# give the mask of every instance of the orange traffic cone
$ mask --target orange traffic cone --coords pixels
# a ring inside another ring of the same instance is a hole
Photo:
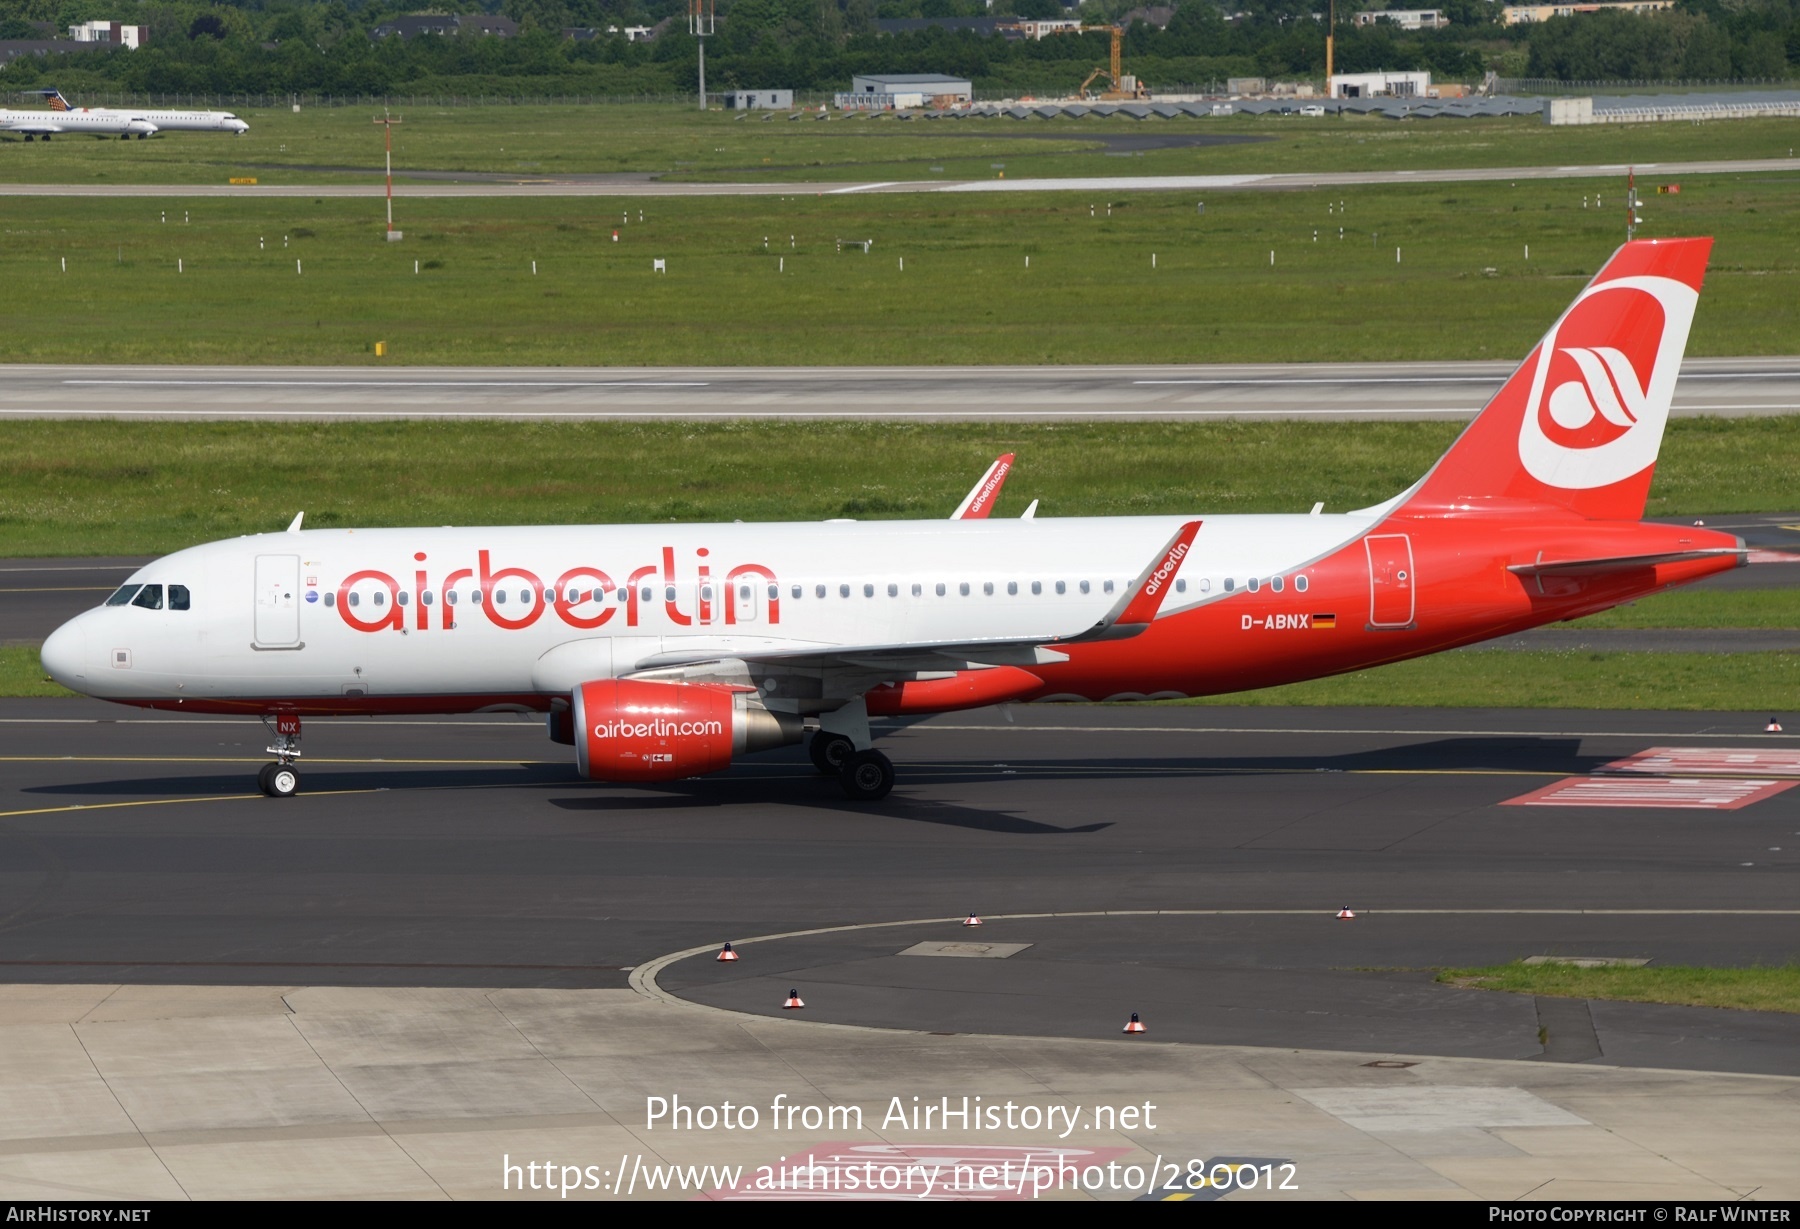
[[[723,948],[718,954],[716,958],[717,962],[734,962],[739,960],[739,956],[734,950],[730,942],[726,942]]]
[[[1335,916],[1340,920],[1353,920],[1355,916],[1354,912],[1347,906],[1341,908]]]
[[[977,927],[984,924],[981,918],[976,914],[970,913],[965,919],[962,925],[966,927]]]
[[[1782,732],[1782,727],[1778,720],[1772,716],[1765,728],[1765,732],[1774,733]]]
[[[1122,1031],[1126,1034],[1139,1034],[1147,1032],[1147,1027],[1141,1022],[1138,1013],[1131,1013],[1130,1019]]]
[[[804,1007],[803,1001],[799,998],[797,989],[791,989],[789,997],[783,1005],[784,1010],[799,1009]]]

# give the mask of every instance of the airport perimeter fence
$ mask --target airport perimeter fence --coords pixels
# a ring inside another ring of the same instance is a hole
[[[1494,93],[1502,95],[1583,95],[1597,92],[1608,93],[1651,90],[1663,93],[1710,92],[1800,87],[1800,80],[1788,77],[1762,79],[1739,79],[1633,80],[1619,79],[1580,81],[1566,81],[1538,78],[1496,79]]]

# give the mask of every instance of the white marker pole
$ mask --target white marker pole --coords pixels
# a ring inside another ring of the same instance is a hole
[[[1524,259],[1528,262],[1530,258],[1529,253],[1529,244],[1524,244]]]
[[[1154,252],[1152,255],[1152,268],[1155,269],[1157,265],[1157,257]]]
[[[533,276],[537,276],[537,263],[534,259],[531,263],[532,272]]]
[[[178,273],[184,272],[184,262],[178,258]]]
[[[66,273],[66,256],[61,259],[61,266],[62,272]]]
[[[1396,262],[1397,264],[1401,263],[1401,249],[1398,247],[1396,247]]]
[[[296,263],[296,271],[297,275],[302,275],[302,269],[301,260],[297,258]]]
[[[1270,249],[1269,258],[1270,267],[1274,267],[1275,263],[1275,251]]]
[[[903,272],[904,270],[904,258],[900,256],[899,261],[899,270]]]
[[[785,258],[778,257],[778,273],[784,272],[785,268]]]

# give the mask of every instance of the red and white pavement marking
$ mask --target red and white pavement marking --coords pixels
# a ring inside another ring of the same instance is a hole
[[[1794,787],[1800,782],[1763,779],[1650,778],[1622,776],[1570,778],[1506,801],[1502,805],[1534,806],[1738,810]]]
[[[1012,1146],[961,1144],[891,1144],[855,1141],[822,1143],[753,1169],[748,1167],[735,1185],[708,1191],[702,1198],[721,1201],[910,1199],[1008,1201],[1028,1200],[1059,1191],[1098,1190],[1112,1175],[1105,1172],[1107,1164],[1133,1151],[1128,1147]]]
[[[1651,774],[1665,776],[1737,776],[1800,777],[1800,744],[1792,747],[1770,748],[1688,747],[1654,747],[1600,767],[1600,772]]]

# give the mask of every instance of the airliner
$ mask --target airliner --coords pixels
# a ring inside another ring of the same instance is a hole
[[[157,126],[148,120],[125,113],[86,108],[43,111],[0,108],[0,131],[23,134],[27,142],[40,138],[46,142],[56,135],[90,135],[98,137],[143,138],[157,132]]]
[[[249,125],[230,112],[126,107],[114,109],[103,108],[87,109],[93,113],[107,113],[124,116],[151,125],[150,131],[139,135],[146,136],[158,131],[226,132],[243,136]],[[51,88],[31,92],[44,96],[54,113],[74,113],[76,109],[71,106],[58,90]]]
[[[1331,515],[1180,515],[1086,518],[960,516],[932,521],[303,530],[247,536],[185,549],[144,566],[106,601],[59,628],[41,649],[47,673],[74,691],[145,709],[259,715],[273,735],[258,786],[273,797],[295,794],[303,717],[537,711],[584,778],[652,786],[722,770],[748,754],[806,742],[813,762],[856,801],[886,797],[896,778],[891,760],[873,745],[871,719],[1015,702],[1144,700],[1221,694],[1360,670],[1590,614],[1747,563],[1743,540],[1703,528],[1641,522],[1712,240],[1697,238],[1631,241],[1615,253],[1439,461],[1410,488],[1373,507]]]

